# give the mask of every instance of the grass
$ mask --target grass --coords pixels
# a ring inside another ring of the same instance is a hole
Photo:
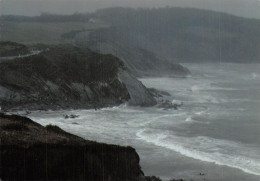
[[[28,131],[29,130],[28,127],[22,124],[16,123],[12,123],[7,125],[2,126],[2,129],[6,131]]]
[[[16,43],[14,42],[7,42],[9,41],[4,42],[0,41],[0,56],[16,56],[20,54],[22,55],[23,54],[28,54],[29,52],[29,51],[25,45]]]
[[[2,24],[0,30],[1,40],[4,41],[13,41],[21,43],[30,44],[38,43],[53,44],[62,43],[66,43],[66,40],[62,39],[62,35],[66,33],[68,33],[72,31],[89,30],[93,30],[107,27],[107,25],[103,23],[77,22],[70,22],[50,23],[28,22],[14,22],[4,21],[6,22],[1,22]]]
[[[63,134],[67,135],[69,134],[57,126],[55,125],[49,125],[51,124],[47,125],[45,128],[47,129],[47,131],[53,132],[57,134]]]

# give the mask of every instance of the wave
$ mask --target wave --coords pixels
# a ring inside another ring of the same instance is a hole
[[[196,121],[191,118],[193,117],[189,117],[185,119],[185,123],[186,122],[192,123]]]
[[[183,155],[191,158],[203,161],[208,162],[214,163],[218,165],[227,166],[239,169],[247,173],[255,175],[260,175],[260,159],[249,158],[248,155],[250,155],[251,150],[247,149],[242,153],[237,153],[243,146],[235,142],[205,137],[201,136],[197,137],[191,137],[191,138],[175,136],[168,134],[158,133],[154,133],[154,130],[147,130],[143,129],[136,133],[137,137],[142,140],[165,148],[170,149]],[[257,153],[252,153],[253,155]]]
[[[180,105],[184,103],[180,100],[174,99],[170,102],[172,102],[172,104],[175,104]]]
[[[187,94],[182,96],[187,96],[185,97],[189,99],[184,102],[185,104],[185,102],[196,103],[200,103],[198,104],[206,103],[217,104],[222,103],[229,102],[229,100],[221,98],[214,97],[213,95],[207,94]]]
[[[259,80],[260,78],[260,74],[253,72],[250,74],[251,75],[245,76],[244,80]]]
[[[205,91],[217,91],[221,90],[226,91],[235,91],[240,89],[230,87],[226,87],[219,85],[218,84],[218,83],[209,82],[207,83],[200,83],[192,85],[188,91],[194,92]]]
[[[191,87],[191,91],[194,92],[202,90],[205,90],[201,88],[202,87],[198,85],[194,85]]]
[[[253,79],[259,79],[260,77],[260,75],[256,73],[253,72],[251,75]]]
[[[199,121],[195,119],[191,116],[189,118],[188,116],[185,120],[185,123],[192,124],[196,123],[197,124],[210,124],[210,122],[206,121]]]
[[[99,109],[103,111],[106,110],[115,110],[123,108],[126,108],[128,106],[127,103],[122,103],[124,104],[121,104],[117,106],[107,107],[101,108]],[[92,108],[92,110],[93,110],[93,109]]]

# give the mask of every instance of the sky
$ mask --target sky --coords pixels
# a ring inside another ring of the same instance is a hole
[[[8,14],[23,15],[32,16],[39,15],[44,12],[44,13],[61,14],[71,14],[77,12],[83,13],[88,12],[94,12],[95,10],[110,7],[119,7],[149,8],[170,6],[179,7],[190,7],[203,9],[207,9],[224,12],[244,17],[255,18],[260,19],[260,0],[0,0],[0,14]]]

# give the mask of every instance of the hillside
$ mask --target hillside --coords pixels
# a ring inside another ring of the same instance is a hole
[[[110,8],[97,11],[91,14],[56,15],[45,14],[35,17],[11,16],[0,16],[2,41],[13,41],[27,44],[36,43],[58,44],[64,42],[73,44],[80,40],[80,44],[101,52],[109,52],[125,60],[124,63],[137,67],[136,62],[142,62],[150,59],[150,55],[154,55],[150,66],[157,65],[156,60],[169,63],[192,62],[259,62],[260,58],[259,48],[260,50],[260,20],[244,18],[222,13],[206,10],[187,8],[172,8],[142,9],[120,8]],[[129,53],[131,58],[125,59]],[[149,56],[145,57],[146,54],[150,54]]]
[[[91,36],[98,36],[100,41],[112,41],[123,46],[134,46],[152,52],[157,56],[161,58],[166,59],[170,62],[246,62],[260,62],[260,20],[243,18],[227,14],[204,10],[185,8],[169,8],[147,9],[115,8],[110,8],[97,11],[94,16],[105,22],[110,24],[112,27],[105,30],[97,30]]]
[[[76,44],[82,47],[86,47],[91,49],[94,51],[105,54],[112,54],[120,58],[129,69],[135,76],[175,76],[184,77],[190,73],[188,69],[179,64],[167,62],[166,60],[160,58],[153,53],[144,49],[133,46],[127,43],[126,44],[122,44],[115,41],[111,38],[107,40],[103,40],[99,39],[99,35],[106,34],[107,30],[103,29],[96,35],[92,34],[88,34],[83,32],[75,36]]]
[[[110,38],[106,41],[105,35],[102,35],[105,39],[99,39],[100,34],[106,33],[110,26],[110,22],[105,22],[99,18],[96,18],[96,14],[84,14],[62,15],[56,15],[42,14],[44,15],[34,17],[18,16],[1,16],[0,18],[1,26],[0,31],[3,41],[13,41],[29,45],[41,43],[44,44],[71,44],[89,48],[95,51],[106,54],[112,54],[122,60],[132,73],[138,76],[161,76],[165,75],[178,76],[185,76],[190,73],[188,70],[179,64],[169,63],[163,59],[158,57],[152,52],[136,46],[126,43],[126,44],[119,42],[115,39],[115,41]]]
[[[83,31],[91,31],[97,29],[101,29],[109,26],[101,22],[95,22],[95,23],[88,21],[88,18],[84,19],[83,15],[76,16],[70,15],[72,16],[63,16],[50,15],[46,16],[33,17],[15,16],[0,16],[0,23],[1,21],[0,27],[1,41],[11,41],[26,44],[26,45],[38,43],[49,44],[74,43],[63,37],[63,35],[72,31],[80,32]]]
[[[136,105],[147,106],[156,104],[156,102],[148,90],[135,78],[131,74],[125,67],[122,61],[111,55],[104,55],[92,52],[91,50],[84,48],[80,48],[68,45],[57,45],[42,50],[39,54],[27,57],[10,60],[5,60],[0,63],[0,104],[3,109],[10,109],[14,108],[21,109],[42,109],[79,108],[94,108],[117,105],[128,102],[132,105]]]

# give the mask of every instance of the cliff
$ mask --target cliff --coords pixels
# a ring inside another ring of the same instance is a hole
[[[120,81],[125,83],[126,87],[129,92],[131,99],[130,98],[129,103],[130,105],[139,106],[145,106],[154,105],[158,102],[154,99],[154,97],[151,91],[150,93],[150,90],[146,89],[144,85],[139,81],[128,71],[126,71],[120,70],[118,76],[119,74],[119,79]],[[151,98],[152,96],[153,98]],[[141,95],[143,96],[140,96]]]
[[[130,101],[130,105],[136,99],[145,98],[143,105],[152,105],[156,104],[155,100],[148,90],[143,85],[136,87],[135,91],[140,92],[137,96],[132,96],[131,89],[127,89],[128,79],[119,80],[119,72],[123,72],[127,71],[122,61],[111,55],[103,55],[93,52],[89,49],[63,45],[53,46],[43,50],[39,54],[27,57],[10,60],[5,60],[0,63],[0,104],[3,110],[15,108],[20,109],[42,109],[89,108],[102,107],[116,105]],[[131,76],[131,82],[138,82],[138,86],[141,83],[129,73],[126,75]]]
[[[139,156],[133,148],[129,147],[124,147],[113,145],[104,144],[86,140],[68,133],[55,126],[51,126],[51,125],[44,127],[27,118],[13,115],[10,116],[0,113],[0,133],[1,141],[0,178],[3,180],[86,180],[97,181],[101,180],[106,181],[139,181],[144,180],[144,176],[139,164]]]

